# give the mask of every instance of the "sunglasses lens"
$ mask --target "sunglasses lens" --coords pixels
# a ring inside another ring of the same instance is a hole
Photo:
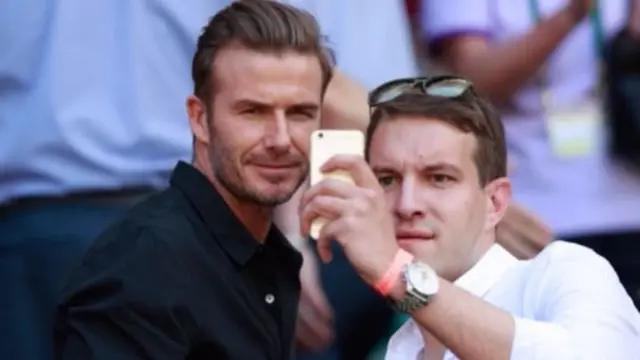
[[[401,84],[394,85],[382,90],[376,95],[375,102],[380,103],[386,102],[394,99],[409,90],[414,86],[413,83],[403,83]]]
[[[417,79],[398,83],[387,86],[381,89],[375,94],[371,100],[372,105],[383,103],[393,100],[403,94],[413,90],[424,91],[427,95],[440,97],[455,98],[460,96],[472,85],[469,81],[459,78],[452,78],[448,79],[443,79],[426,85],[426,89],[417,86],[422,83],[423,79]]]
[[[427,87],[426,92],[428,95],[446,97],[457,97],[462,95],[469,87],[469,82],[455,79],[453,80],[443,81],[431,85]]]

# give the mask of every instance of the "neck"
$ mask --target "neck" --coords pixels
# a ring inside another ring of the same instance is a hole
[[[257,204],[247,202],[237,198],[222,185],[216,178],[210,166],[205,166],[206,160],[198,160],[203,158],[199,156],[194,159],[194,166],[204,174],[216,189],[232,212],[254,238],[260,243],[264,243],[272,223],[273,213],[273,209],[269,207],[261,206]]]
[[[476,243],[467,261],[459,263],[459,266],[451,268],[447,272],[438,273],[439,277],[449,282],[453,283],[473,268],[489,250],[494,243],[495,239],[495,233],[488,233],[486,234],[482,234]]]
[[[482,235],[475,248],[474,253],[473,265],[469,269],[469,270],[482,259],[495,243],[496,241],[496,233],[494,229],[490,232]]]
[[[453,283],[456,281],[468,271],[472,269],[486,254],[494,243],[495,241],[495,230],[493,232],[481,235],[481,237],[475,246],[473,258],[471,265],[466,267],[466,270],[461,271],[456,275],[454,279],[444,279],[450,281]],[[442,359],[446,350],[446,348],[438,339],[420,326],[419,328],[423,341],[426,346],[426,350],[423,348],[423,359]]]

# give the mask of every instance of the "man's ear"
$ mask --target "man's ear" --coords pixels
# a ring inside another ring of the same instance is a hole
[[[485,194],[487,201],[485,230],[495,229],[499,222],[502,220],[511,201],[511,195],[512,189],[511,184],[508,178],[504,177],[491,181],[485,188]]]
[[[189,119],[189,122],[192,133],[196,141],[208,145],[210,140],[209,123],[208,115],[206,106],[198,97],[191,95],[186,98],[186,106]]]

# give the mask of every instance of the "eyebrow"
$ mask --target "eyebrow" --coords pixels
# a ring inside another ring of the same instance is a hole
[[[232,106],[233,108],[238,109],[246,107],[250,107],[267,108],[271,107],[271,105],[267,103],[261,102],[257,100],[244,99],[240,99],[242,100],[235,101]]]
[[[422,170],[428,172],[437,172],[439,171],[454,172],[458,174],[462,172],[461,171],[457,166],[447,163],[442,162],[438,162],[438,163],[428,165],[423,167]]]
[[[424,172],[438,172],[440,171],[453,172],[457,174],[461,174],[461,170],[457,166],[447,163],[441,162],[437,162],[439,163],[430,164],[423,166],[419,169]],[[372,171],[375,173],[397,173],[398,171],[397,169],[391,166],[386,166],[372,166]]]
[[[273,104],[263,102],[256,100],[247,99],[243,99],[235,102],[232,106],[235,109],[240,109],[246,107],[256,107],[266,109],[274,107]],[[319,104],[311,102],[302,102],[300,103],[293,104],[287,108],[287,110],[306,111],[316,111],[320,108]]]
[[[318,111],[320,107],[319,104],[314,103],[310,102],[304,102],[302,103],[298,103],[293,105],[288,108],[289,110],[304,111]]]
[[[388,166],[372,166],[372,171],[375,173],[388,173],[395,172],[397,171],[393,168]]]

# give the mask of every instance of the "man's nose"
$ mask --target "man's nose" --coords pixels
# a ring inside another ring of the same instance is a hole
[[[397,216],[404,220],[408,220],[409,221],[419,219],[425,217],[426,213],[425,205],[419,195],[419,183],[411,177],[406,177],[403,181],[396,199],[395,209],[394,210]]]
[[[284,114],[278,112],[275,116],[274,121],[270,122],[265,139],[265,144],[266,148],[277,153],[285,153],[289,151],[292,144],[291,136],[288,122]]]

